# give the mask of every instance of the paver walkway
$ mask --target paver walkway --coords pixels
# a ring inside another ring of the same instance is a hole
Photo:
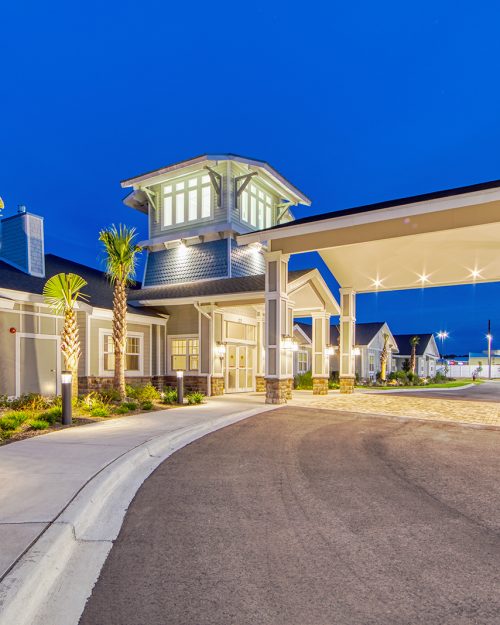
[[[423,392],[419,397],[404,394],[398,395],[355,393],[350,395],[337,392],[331,392],[326,396],[315,396],[306,391],[294,391],[293,398],[289,403],[294,406],[305,406],[331,410],[387,415],[439,421],[445,420],[460,423],[500,426],[500,404],[491,402],[485,402],[451,399],[431,397],[426,397]]]

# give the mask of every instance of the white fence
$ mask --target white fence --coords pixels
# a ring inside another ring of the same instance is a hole
[[[471,378],[474,371],[478,368],[477,365],[448,365],[448,376],[454,378]],[[487,360],[482,365],[482,370],[479,374],[478,377],[483,379],[488,378],[488,373],[489,375]],[[500,378],[500,365],[495,365],[491,367],[492,371],[491,372],[492,378]],[[441,364],[438,369],[441,373],[445,373],[444,368]]]

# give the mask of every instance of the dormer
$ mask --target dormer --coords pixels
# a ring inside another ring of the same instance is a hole
[[[195,236],[208,240],[213,239],[214,235],[228,237],[256,230],[262,230],[293,219],[290,207],[300,204],[311,205],[309,199],[266,162],[230,154],[206,154],[122,181],[121,186],[133,190],[124,200],[125,204],[148,215],[149,221],[149,237],[142,244],[151,250],[161,249],[162,244]]]

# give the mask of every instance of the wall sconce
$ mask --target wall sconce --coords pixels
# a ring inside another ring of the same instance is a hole
[[[361,351],[359,347],[353,347],[352,351],[352,355],[355,356],[359,356],[361,353]]]
[[[328,356],[332,356],[336,353],[337,347],[334,345],[327,345],[325,351],[325,355]]]
[[[222,360],[225,356],[225,351],[226,353],[225,345],[221,342],[217,342],[214,348],[214,355]]]
[[[282,335],[281,340],[281,349],[293,351],[295,349],[294,346],[294,341],[292,336],[288,335]]]

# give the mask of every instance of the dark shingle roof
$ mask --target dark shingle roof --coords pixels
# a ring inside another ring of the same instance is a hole
[[[192,282],[175,284],[157,287],[150,287],[131,291],[129,295],[129,301],[172,299],[191,297],[215,296],[219,295],[252,292],[263,292],[265,289],[265,274],[249,276],[209,280],[198,282]],[[303,269],[305,270],[289,271],[289,283],[312,271],[312,269]]]
[[[356,324],[356,339],[355,341],[356,345],[368,345],[378,332],[383,326],[385,322],[372,322],[368,323],[362,323]],[[338,345],[339,335],[338,325],[330,325],[330,345]],[[309,338],[312,338],[312,325],[305,323],[297,323],[297,324]]]
[[[58,273],[75,273],[84,278],[88,284],[81,291],[89,296],[88,304],[97,308],[112,309],[113,290],[108,280],[103,272],[70,260],[49,253],[45,257],[45,278],[34,277],[13,267],[4,261],[0,261],[0,288],[26,292],[41,295],[47,279]],[[150,316],[158,316],[154,310],[148,309],[141,309],[140,313]],[[137,308],[128,306],[129,312],[138,313]],[[132,294],[135,289],[131,289]]]
[[[411,355],[411,350],[412,350],[410,341],[414,336],[418,336],[420,340],[416,350],[416,355],[423,355],[433,335],[434,334],[428,333],[414,333],[410,334],[404,334],[394,335],[394,338],[397,344],[400,356],[406,356]]]

